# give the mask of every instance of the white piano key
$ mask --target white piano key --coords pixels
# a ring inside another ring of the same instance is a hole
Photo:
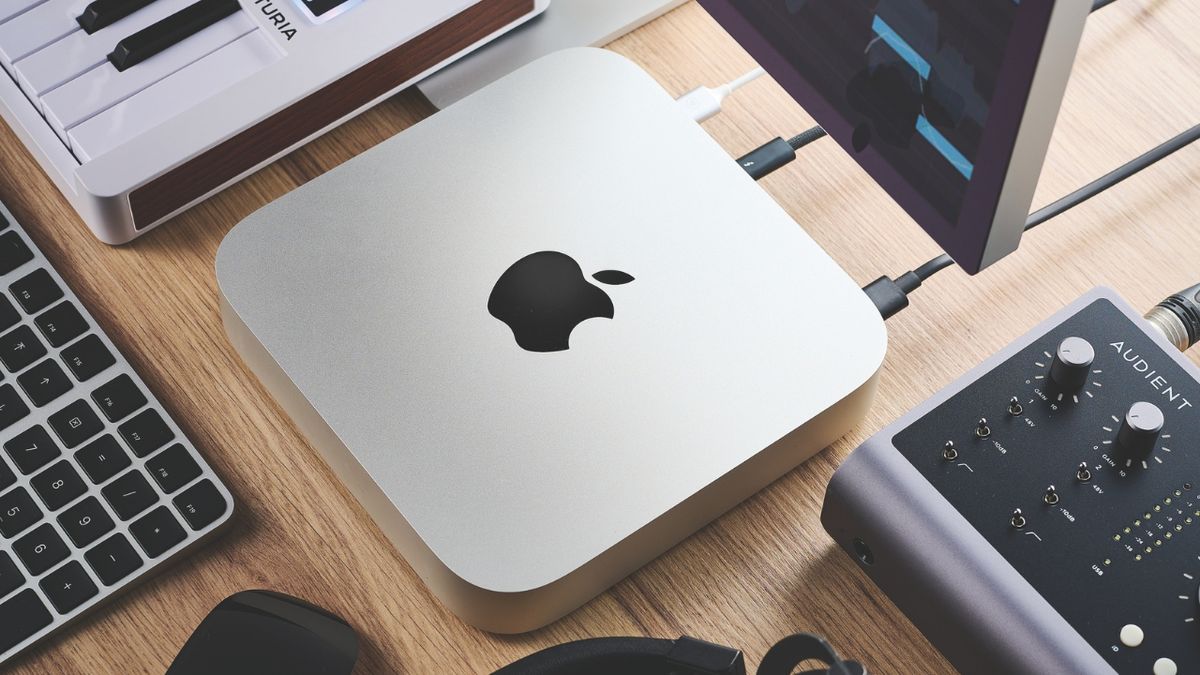
[[[44,1],[45,0],[0,0],[0,23],[2,23]]]
[[[0,59],[8,66],[31,53],[73,32],[82,30],[76,21],[76,17],[87,5],[90,0],[47,0],[42,3],[0,25]]]
[[[104,62],[118,41],[190,5],[194,0],[157,0],[142,9],[90,35],[81,30],[75,32],[18,61],[13,68],[17,80],[30,98],[35,100],[43,94],[88,70]]]
[[[238,12],[172,46],[154,57],[122,72],[106,62],[42,96],[43,110],[53,129],[65,140],[69,130],[80,123],[109,108],[248,33],[256,27],[252,20],[245,12]]]
[[[80,162],[88,161],[103,154],[194,106],[283,57],[275,45],[260,31],[253,31],[114,106],[74,127],[69,133],[69,144]]]

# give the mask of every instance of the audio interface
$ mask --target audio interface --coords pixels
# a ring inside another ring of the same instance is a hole
[[[1165,675],[1200,670],[1200,456],[1192,450],[1200,434],[1200,371],[1111,290],[1097,288],[869,440],[837,470],[828,489],[822,519],[827,530],[959,670],[974,673],[1139,673]]]

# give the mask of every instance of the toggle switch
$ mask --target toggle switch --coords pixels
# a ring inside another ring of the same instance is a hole
[[[987,419],[982,417],[978,420],[975,432],[976,437],[981,439],[989,437],[991,434],[991,430]]]
[[[1019,507],[1013,510],[1010,520],[1011,526],[1016,529],[1021,529],[1025,527],[1027,523],[1027,521],[1023,514],[1022,510]]]
[[[1060,500],[1060,497],[1054,485],[1049,485],[1044,494],[1043,500],[1045,504],[1053,506],[1058,504]]]

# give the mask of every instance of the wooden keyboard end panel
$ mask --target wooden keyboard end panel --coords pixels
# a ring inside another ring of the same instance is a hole
[[[131,192],[129,198],[135,227],[140,230],[156,223],[177,210],[288,149],[300,140],[317,133],[423,72],[509,24],[534,11],[534,0],[483,0],[469,9],[388,52],[339,80],[313,93],[286,109],[262,121]]]

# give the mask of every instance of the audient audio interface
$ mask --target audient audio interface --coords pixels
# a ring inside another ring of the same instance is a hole
[[[1200,457],[1193,448],[1200,435],[1200,371],[1109,289],[1098,289],[1085,296],[865,443],[836,472],[829,486],[822,519],[827,530],[959,670],[973,673],[1139,673],[1165,675],[1200,670]]]

